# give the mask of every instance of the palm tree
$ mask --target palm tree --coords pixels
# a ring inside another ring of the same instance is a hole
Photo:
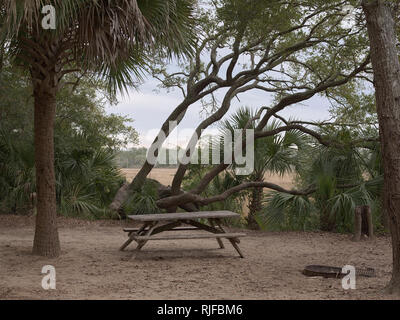
[[[302,148],[298,156],[298,162],[296,166],[297,180],[300,188],[314,187],[315,191],[308,196],[297,196],[280,192],[273,192],[265,198],[266,205],[263,209],[262,216],[262,224],[266,227],[282,227],[286,229],[313,229],[318,228],[323,231],[343,231],[348,232],[352,231],[354,211],[356,206],[368,205],[375,209],[379,208],[381,200],[382,177],[377,170],[379,166],[376,157],[376,150],[366,150],[362,153],[356,148],[351,147],[345,148],[330,148],[323,146],[314,146],[310,144]]]
[[[338,186],[348,185],[361,183],[362,179],[362,169],[360,164],[359,157],[354,148],[342,148],[340,149],[320,147],[313,149],[314,158],[308,172],[303,174],[303,179],[307,185],[316,185],[316,191],[314,195],[315,203],[320,211],[320,229],[323,231],[333,231],[337,226],[338,215],[341,210],[333,210],[333,208],[341,208],[344,206],[334,206],[332,200],[339,195],[346,194]],[[313,157],[312,155],[307,156],[309,162]],[[305,165],[303,168],[307,168]],[[349,210],[352,212],[355,210]]]
[[[281,176],[291,172],[295,163],[297,151],[302,145],[303,141],[302,140],[303,134],[297,131],[288,131],[281,135],[276,135],[256,140],[255,143],[254,171],[248,178],[249,181],[264,182],[266,172],[277,174]],[[254,188],[250,197],[249,208],[248,223],[250,227],[256,229],[259,227],[257,221],[257,215],[262,208],[263,192],[263,188]],[[270,131],[279,126],[278,122],[272,122],[266,130]]]
[[[56,197],[54,163],[54,147],[53,136],[57,93],[64,84],[63,77],[68,74],[82,71],[107,80],[110,92],[115,94],[119,90],[124,90],[142,75],[144,67],[149,60],[150,50],[169,57],[174,54],[188,53],[194,38],[193,18],[194,0],[55,0],[51,1],[37,0],[0,0],[0,43],[6,43],[7,54],[14,58],[15,63],[22,65],[30,74],[34,99],[34,133],[37,197],[37,207],[36,226],[32,253],[55,258],[61,253],[56,222]],[[50,4],[56,9],[56,29],[42,29],[42,6]]]
[[[291,171],[295,161],[297,150],[302,146],[305,135],[298,131],[292,130],[279,135],[271,136],[255,140],[254,147],[254,168],[253,173],[243,179],[253,182],[264,182],[266,172],[278,174],[282,176]],[[251,129],[258,125],[256,120],[248,127],[249,121],[255,117],[255,113],[248,107],[244,107],[239,109],[236,113],[232,115],[230,119],[225,121],[222,131],[228,130],[241,129],[247,127]],[[263,188],[254,188],[249,195],[249,213],[247,219],[248,227],[254,229],[258,229],[257,215],[262,208],[263,192]],[[279,121],[271,121],[264,129],[268,131],[274,130],[280,126]]]

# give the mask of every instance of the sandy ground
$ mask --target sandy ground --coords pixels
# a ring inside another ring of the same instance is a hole
[[[384,294],[384,286],[389,281],[391,268],[391,251],[389,238],[381,237],[373,241],[351,242],[348,235],[321,233],[270,233],[245,231],[249,235],[243,238],[240,245],[247,258],[241,260],[228,242],[224,250],[219,249],[216,240],[153,241],[148,243],[136,259],[125,261],[134,247],[130,246],[126,252],[119,252],[118,247],[127,239],[121,229],[129,224],[124,221],[87,221],[59,218],[62,255],[57,259],[48,259],[31,255],[33,232],[33,218],[4,215],[0,217],[0,299],[186,299],[388,299],[393,297]],[[319,264],[336,266],[353,265],[357,267],[374,267],[378,276],[374,278],[357,278],[357,290],[344,291],[338,279],[309,278],[301,274],[301,270],[308,264]],[[46,291],[41,288],[42,277],[41,268],[48,264],[56,267],[57,289]]]

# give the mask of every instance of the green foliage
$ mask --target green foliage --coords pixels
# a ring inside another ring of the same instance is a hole
[[[55,126],[55,141],[57,145],[65,147],[67,145],[73,146],[78,145],[84,148],[94,150],[105,147],[117,151],[130,145],[138,143],[138,133],[129,123],[134,122],[130,118],[114,114],[106,115],[105,106],[109,101],[104,90],[104,83],[100,82],[94,82],[86,78],[82,78],[72,94],[68,87],[60,91],[57,97],[57,110]]]
[[[42,30],[41,21],[41,10],[44,5],[48,5],[49,1],[39,0],[7,1],[1,0],[0,5],[0,43],[8,42],[8,51],[18,64],[24,64],[27,70],[32,67],[31,52],[31,43],[36,44],[35,48],[47,48],[54,42],[67,44],[60,53],[71,62],[66,63],[71,67],[93,72],[95,76],[101,79],[106,83],[110,93],[114,94],[118,91],[127,91],[128,86],[135,85],[137,80],[141,78],[146,67],[154,54],[170,56],[174,55],[191,54],[196,28],[193,16],[194,0],[144,0],[130,1],[122,0],[108,1],[74,0],[52,1],[51,3],[55,8],[57,21],[56,30],[36,32]]]
[[[109,213],[106,208],[111,202],[116,192],[123,183],[124,179],[114,164],[114,153],[109,149],[101,149],[94,151],[83,149],[75,149],[70,152],[62,152],[56,153],[56,185],[57,197],[59,204],[59,210],[61,214],[68,216],[80,216],[96,218],[107,217]]]
[[[7,58],[3,57],[2,65],[0,71],[0,94],[1,98],[0,103],[0,211],[16,212],[29,209],[30,203],[30,195],[35,189],[34,151],[32,134],[33,130],[33,116],[30,84],[25,74],[15,68],[11,67]]]
[[[270,192],[264,199],[264,207],[262,211],[258,213],[256,219],[261,228],[265,230],[275,231],[290,230],[297,230],[308,231],[317,229],[319,225],[319,220],[314,206],[312,202],[309,198],[301,196],[296,196],[288,194],[276,192]]]
[[[104,87],[100,82],[95,83],[84,77],[74,91],[67,88],[60,91],[57,97],[57,108],[55,132],[55,155],[56,187],[58,211],[62,215],[96,218],[110,216],[107,208],[119,187],[123,184],[124,180],[115,164],[115,154],[120,148],[137,141],[137,133],[134,128],[126,124],[130,119],[116,115],[106,115],[104,109],[106,98],[102,93]],[[26,212],[32,210],[35,187],[34,151],[33,140],[33,110],[30,85],[25,75],[6,62],[0,73],[0,92],[4,92],[5,96],[0,102],[0,210],[7,213]]]
[[[106,208],[111,202],[115,193],[124,181],[114,163],[114,152],[109,149],[99,149],[95,151],[77,147],[72,149],[57,148],[55,156],[56,184],[57,201],[59,213],[68,216],[74,216],[95,218],[106,217],[110,214]],[[0,131],[0,207],[2,212],[26,212],[33,208],[32,197],[35,191],[34,151],[32,141],[15,134],[11,134]]]
[[[356,206],[369,205],[372,209],[376,230],[382,230],[382,219],[380,210],[381,202],[381,193],[383,182],[382,174],[374,177],[367,174],[365,165],[369,163],[368,157],[375,158],[373,150],[368,152],[364,150],[362,154],[364,161],[360,161],[360,151],[352,148],[344,148],[340,149],[321,147],[309,147],[307,151],[303,150],[300,155],[302,165],[297,166],[298,182],[298,188],[314,187],[315,191],[308,196],[295,196],[288,194],[275,192],[268,194],[264,200],[264,208],[258,217],[258,221],[265,229],[278,230],[308,230],[323,229],[340,232],[351,232],[353,228],[354,212]]]
[[[156,213],[160,211],[156,204],[156,200],[158,199],[158,188],[159,184],[155,181],[147,179],[140,191],[132,193],[127,200],[123,205],[123,209],[125,213],[133,215],[138,214],[149,214]]]
[[[297,152],[303,146],[305,135],[297,130],[291,130],[278,135],[273,135],[255,140],[254,145],[254,172],[245,179],[249,181],[262,181],[265,173],[270,172],[283,175],[292,171],[292,167],[295,163]],[[222,134],[228,131],[232,134],[235,129],[244,129],[251,119],[255,118],[255,113],[248,107],[243,107],[238,109],[232,116],[221,125]],[[283,124],[279,121],[273,120],[264,128],[264,131],[271,131],[276,129]],[[257,121],[252,121],[251,125],[246,128],[253,129],[258,125]]]
[[[294,130],[257,139],[254,143],[254,169],[251,174],[237,179],[243,182],[263,182],[266,172],[278,174],[282,176],[293,171],[293,169],[297,162],[297,155],[299,151],[305,143],[305,135],[299,131]],[[234,130],[247,128],[252,130],[258,125],[258,121],[249,121],[255,118],[255,114],[249,107],[242,107],[227,120],[222,124],[221,129],[222,133],[229,131],[232,135]],[[249,205],[248,224],[251,225],[255,222],[260,225],[261,221],[257,217],[262,206],[261,201],[263,191],[248,190],[244,192],[249,199]],[[274,120],[265,126],[264,131],[272,131],[283,125],[280,121]],[[233,168],[237,167],[233,164]]]
[[[139,148],[132,148],[129,150],[122,150],[118,153],[116,157],[117,163],[120,168],[136,168],[140,167],[144,164],[146,160],[147,148],[141,147],[137,147]]]
[[[207,197],[218,195],[231,188],[241,183],[240,177],[235,176],[231,170],[225,170],[224,172],[216,176],[201,194],[202,196]],[[202,207],[199,209],[205,211],[216,210],[228,210],[236,212],[241,212],[242,210],[245,198],[245,192],[241,192],[234,194],[223,201],[213,203]],[[198,164],[190,164],[183,180],[183,189],[188,191],[197,186],[199,182],[208,171],[211,166]]]
[[[134,147],[127,150],[123,150],[119,151],[116,157],[117,163],[120,168],[136,168],[140,167],[145,163],[147,155],[147,148],[143,147]],[[173,161],[178,157],[171,155],[176,155],[179,149],[168,149],[162,148],[160,154],[165,152],[166,156],[166,163],[164,164],[156,163],[155,168],[166,168],[164,167],[173,168],[177,168],[177,161]]]
[[[231,0],[218,0],[213,2],[217,4],[217,14],[219,19],[224,22],[224,27],[233,32],[243,33],[250,41],[258,37],[264,37],[266,32],[278,32],[286,29],[301,17],[301,10],[300,6],[290,5],[288,2],[284,3],[278,0],[268,1],[253,1]]]
[[[24,210],[28,208],[30,201],[30,196],[35,189],[34,161],[32,141],[21,140],[15,132],[7,132],[1,129],[0,130],[0,211],[9,210],[16,213],[20,206],[22,205]]]

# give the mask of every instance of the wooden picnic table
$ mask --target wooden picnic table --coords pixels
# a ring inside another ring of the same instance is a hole
[[[133,215],[129,215],[128,218],[142,225],[138,228],[124,228],[124,231],[128,233],[128,240],[119,248],[122,252],[132,241],[136,241],[137,245],[135,252],[140,251],[143,246],[150,240],[167,240],[190,239],[195,239],[216,238],[220,248],[225,248],[221,238],[227,238],[242,259],[244,257],[238,245],[240,242],[239,238],[246,235],[242,233],[227,233],[222,226],[221,219],[228,218],[240,218],[239,214],[229,211],[203,211],[201,212],[167,213],[157,214]],[[167,231],[185,231],[184,233],[172,235],[159,235]],[[208,233],[189,232],[187,231],[199,231],[199,229]]]

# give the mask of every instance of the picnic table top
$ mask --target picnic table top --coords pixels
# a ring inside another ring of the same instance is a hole
[[[201,211],[199,212],[193,212],[171,213],[152,214],[138,215],[128,215],[128,218],[137,221],[146,222],[155,221],[178,220],[192,220],[202,218],[208,219],[209,218],[237,218],[241,216],[236,213],[229,211]]]

